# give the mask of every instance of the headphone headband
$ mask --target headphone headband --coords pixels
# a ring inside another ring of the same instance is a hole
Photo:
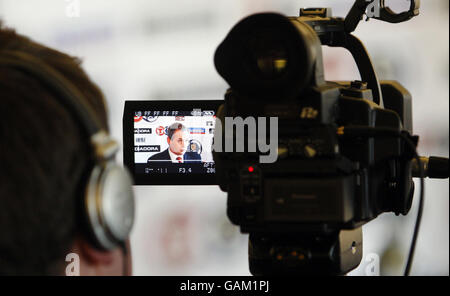
[[[58,72],[51,67],[40,61],[36,58],[26,53],[14,51],[1,50],[0,53],[0,66],[6,66],[23,72],[36,78],[49,89],[55,92],[57,98],[67,109],[72,111],[77,119],[84,127],[89,137],[90,137],[97,133],[102,129],[100,123],[92,109],[86,101],[80,91]]]
[[[26,53],[15,51],[2,50],[0,53],[0,66],[6,66],[23,72],[36,78],[50,90],[55,91],[55,96],[59,102],[63,104],[66,109],[71,111],[77,120],[83,127],[90,139],[91,144],[94,146],[94,157],[97,159],[108,159],[117,152],[118,146],[116,142],[110,139],[108,135],[101,127],[102,126],[91,107],[86,101],[78,89],[58,72],[51,67],[40,61],[36,58]]]

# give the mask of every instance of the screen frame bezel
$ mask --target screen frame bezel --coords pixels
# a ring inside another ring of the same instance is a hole
[[[215,174],[196,174],[176,175],[172,174],[162,175],[154,175],[148,176],[141,174],[136,174],[135,170],[134,145],[134,117],[135,111],[149,110],[172,111],[180,111],[197,109],[206,110],[213,110],[217,113],[218,107],[222,104],[224,104],[224,100],[154,100],[143,101],[133,100],[131,101],[125,101],[122,121],[123,125],[123,164],[130,172],[134,181],[134,185],[219,185]]]

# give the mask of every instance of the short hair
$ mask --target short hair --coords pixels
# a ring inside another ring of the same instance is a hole
[[[171,124],[168,128],[167,135],[168,136],[171,141],[173,136],[173,135],[176,131],[180,130],[184,132],[186,129],[184,125],[180,123],[174,122],[176,123]]]
[[[35,77],[10,67],[0,65],[0,219],[0,275],[39,275],[62,274],[64,261],[73,244],[75,237],[80,234],[81,202],[84,191],[84,184],[94,163],[86,132],[80,127],[70,111],[66,109],[54,95],[52,91],[43,86]],[[17,51],[31,55],[52,67],[79,89],[105,129],[108,130],[105,103],[102,93],[81,68],[79,59],[37,43],[24,36],[18,34],[13,30],[4,28],[0,22],[0,50]]]

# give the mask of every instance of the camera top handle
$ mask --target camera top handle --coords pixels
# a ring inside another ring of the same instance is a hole
[[[345,22],[343,18],[335,18],[331,16],[331,8],[310,8],[306,9],[300,9],[300,18],[293,17],[289,19],[293,20],[297,19],[309,25],[316,33],[319,37],[322,45],[333,47],[341,47],[347,49],[352,55],[357,65],[362,81],[367,82],[368,88],[372,90],[373,102],[384,108],[381,89],[376,73],[368,53],[362,42],[356,37],[345,30]]]
[[[350,33],[354,31],[365,13],[369,5],[376,1],[380,1],[380,16],[374,18],[392,23],[397,23],[406,21],[419,14],[420,0],[411,0],[410,10],[396,15],[390,8],[385,6],[385,0],[357,0],[346,17],[345,19],[341,18],[333,18],[331,14],[331,9],[323,8],[300,9],[300,15],[301,21],[309,24],[316,32],[320,38],[322,45],[345,48],[351,53],[357,65],[362,80],[367,82],[368,86],[372,91],[373,101],[380,106],[384,107],[381,89],[378,79],[369,55],[362,42]]]

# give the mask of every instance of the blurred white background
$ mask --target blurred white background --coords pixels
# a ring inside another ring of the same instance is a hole
[[[279,0],[275,1],[225,0],[173,0],[169,1],[143,0],[122,1],[116,0],[0,0],[0,19],[7,25],[35,40],[82,58],[84,68],[105,93],[109,106],[109,120],[113,136],[122,140],[122,114],[125,100],[194,99],[222,99],[227,86],[215,71],[213,57],[215,49],[235,23],[249,14],[262,11],[273,11],[296,16],[300,7],[332,7],[335,16],[345,16],[352,4],[353,0]],[[135,275],[248,275],[247,250],[247,236],[240,234],[238,228],[230,224],[225,214],[226,196],[217,186],[171,186],[134,187],[137,197],[137,220],[131,237],[133,257],[133,270]],[[449,0],[427,0],[422,2],[421,15],[410,22],[394,25],[373,20],[361,23],[355,34],[365,43],[373,59],[381,79],[396,79],[413,94],[414,129],[421,137],[419,152],[423,155],[439,155],[448,157],[449,128]],[[426,181],[425,207],[412,273],[416,275],[449,275],[449,181]],[[418,199],[417,195],[409,216],[399,218],[392,214],[385,214],[364,226],[364,257],[373,252],[381,258],[381,274],[397,275],[402,273],[414,226]],[[347,80],[359,78],[354,62],[344,50],[325,48],[326,79]],[[368,263],[364,258],[359,267],[350,275],[364,275]]]

